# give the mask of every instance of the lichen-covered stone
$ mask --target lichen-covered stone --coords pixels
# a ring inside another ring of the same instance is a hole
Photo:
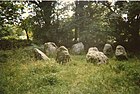
[[[97,51],[99,51],[97,47],[90,47],[88,50],[88,52]]]
[[[70,55],[68,49],[64,46],[60,46],[57,50],[57,54],[56,59],[57,63],[62,63],[62,64],[66,63],[70,61]]]
[[[127,60],[128,59],[126,51],[124,47],[120,45],[119,44],[116,48],[115,55],[118,60]]]
[[[86,53],[86,58],[87,62],[99,64],[106,63],[108,63],[108,58],[103,52],[97,51],[99,50],[95,47],[90,47],[92,48],[89,48],[87,55]]]

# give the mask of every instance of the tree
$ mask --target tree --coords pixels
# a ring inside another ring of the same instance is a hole
[[[36,14],[33,18],[33,21],[35,22],[32,23],[34,28],[33,31],[33,36],[34,40],[40,40],[41,43],[48,42],[46,41],[51,41],[50,36],[51,38],[50,34],[53,32],[51,32],[51,28],[53,24],[52,21],[53,17],[52,14],[53,16],[56,1],[43,1],[38,3],[34,1],[29,1],[34,4],[35,4],[34,7]]]
[[[100,3],[91,1],[76,1],[75,4],[76,2],[75,13],[75,20],[74,18],[73,23],[75,23],[75,41],[78,37],[85,45],[86,43],[87,48],[91,46],[98,46],[105,43],[107,39],[107,38],[108,37],[103,35],[108,34],[109,30],[108,19],[106,19],[106,16],[108,12],[108,9]]]
[[[20,9],[21,11],[23,7],[20,5],[19,5],[15,2],[8,2],[0,1],[0,32],[1,30],[0,35],[1,39],[3,36],[6,36],[10,34],[8,31],[7,29],[6,31],[6,26],[9,24],[14,24],[18,23],[20,19],[18,18],[21,16],[19,12]]]
[[[140,17],[139,13],[140,9],[140,2],[135,2],[137,1],[133,2],[134,1],[128,2],[125,1],[121,2],[123,1],[120,1],[116,2],[114,6],[111,6],[111,4],[107,2],[103,2],[104,5],[110,9],[110,12],[108,14],[108,18],[110,23],[110,27],[112,27],[112,30],[114,34],[113,35],[116,39],[117,44],[121,44],[127,46],[128,49],[131,50],[135,50],[137,51],[140,47],[137,45],[139,45],[140,37],[139,33],[140,31]],[[126,17],[122,16],[125,15],[126,15]]]
[[[31,22],[32,24],[31,20],[32,20],[29,15],[26,19],[22,20],[20,27],[24,30],[25,30],[27,38],[27,41],[30,41],[29,34],[28,35],[29,31],[33,30],[32,29],[32,25]]]
[[[55,19],[53,21],[53,36],[58,36],[53,38],[54,42],[55,42],[59,45],[64,45],[68,47],[70,47],[72,44],[73,34],[72,30],[74,25],[72,23],[71,25],[72,18],[69,13],[70,12],[72,12],[73,3],[65,2],[60,2],[58,1],[55,7],[54,13],[54,17]]]

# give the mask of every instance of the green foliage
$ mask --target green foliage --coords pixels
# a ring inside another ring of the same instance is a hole
[[[116,40],[116,45],[120,44],[124,44],[125,47],[129,49],[126,50],[135,50],[135,51],[139,50],[140,31],[140,27],[139,22],[140,21],[139,12],[140,11],[139,2],[132,2],[134,1],[129,2],[123,1],[124,2],[117,1],[113,6],[107,1],[101,1],[97,2],[93,1],[77,1],[71,4],[63,3],[59,1],[50,1],[42,2],[38,0],[37,1],[23,2],[9,2],[1,1],[0,4],[0,38],[17,38],[24,29],[26,32],[27,40],[29,40],[30,35],[34,34],[33,35],[34,42],[41,44],[45,42],[51,41],[55,42],[58,46],[63,45],[64,45],[70,48],[75,42],[81,41],[85,44],[85,48],[87,49],[91,46],[95,46],[100,47],[109,41],[112,45]],[[25,12],[30,15],[25,19],[21,19],[24,13]],[[73,11],[73,16],[69,16],[69,12]],[[25,7],[30,10],[31,11],[25,11]],[[122,17],[124,14],[128,16],[126,17]],[[20,25],[20,27],[16,25],[16,24]]]
[[[33,23],[32,24],[34,28],[33,29],[33,35],[35,42],[36,40],[39,41],[41,43],[43,43],[47,41],[51,41],[51,39],[49,37],[53,32],[52,28],[53,29],[52,25],[53,26],[52,20],[54,19],[53,16],[55,5],[56,1],[40,2],[38,3],[34,1],[30,1],[34,4],[34,10],[36,14],[32,19],[33,19]]]
[[[139,20],[140,22],[140,17],[137,15],[139,15],[140,7],[140,2],[135,2],[133,1],[129,2],[125,2],[127,1],[121,2],[118,1],[114,4],[116,5],[112,7],[108,4],[105,4],[105,6],[107,6],[110,10],[110,12],[108,14],[110,25],[111,28],[113,32],[112,37],[113,35],[116,39],[117,44],[125,44],[125,45],[128,49],[133,51],[137,51],[139,48],[138,46],[134,46],[139,44],[139,42],[138,42],[140,39],[140,34],[139,36],[140,29]],[[123,17],[124,14],[128,16],[127,17]]]
[[[33,27],[32,22],[33,24],[32,19],[31,17],[33,17],[31,15],[26,18],[22,20],[20,27],[24,30],[25,30],[28,42],[30,40],[29,35],[29,34],[32,30]]]
[[[54,59],[52,57],[50,62],[40,61],[35,61],[31,49],[25,48],[27,49],[10,50],[4,51],[0,51],[1,56],[5,54],[7,59],[4,63],[0,63],[0,75],[1,73],[0,80],[0,92],[4,94],[16,94],[14,93],[23,94],[55,94],[104,94],[138,94],[140,91],[140,86],[139,82],[140,76],[140,63],[139,59],[135,58],[132,58],[127,61],[117,61],[114,59],[110,59],[108,64],[99,65],[95,65],[91,63],[87,63],[85,59],[85,55],[78,55],[72,56],[72,61],[64,65],[63,65],[56,63]],[[5,56],[2,57],[5,58]]]
[[[83,2],[79,1],[78,5],[75,7],[77,7],[75,11],[76,11],[75,16],[75,24],[77,25],[74,25],[78,28],[77,31],[79,33],[78,36],[83,43],[86,44],[87,47],[85,48],[88,48],[92,46],[97,46],[101,47],[99,46],[103,44],[106,42],[107,42],[107,37],[108,36],[109,36],[110,29],[108,23],[108,19],[106,19],[106,16],[109,10],[104,6],[100,3],[92,2]],[[104,36],[104,35],[108,35],[107,36]],[[77,16],[76,14],[77,12]]]
[[[31,41],[24,40],[18,39],[15,38],[17,37],[10,36],[8,37],[4,37],[4,38],[0,40],[1,45],[0,46],[0,50],[7,50],[19,48],[23,48],[30,45]]]
[[[0,3],[0,31],[3,31],[1,32],[0,33],[0,38],[4,36],[9,35],[10,32],[12,32],[8,30],[9,28],[7,30],[7,24],[13,25],[12,24],[18,23],[19,19],[20,15],[21,16],[19,12],[20,9],[22,12],[22,7],[23,9],[22,5],[19,4],[19,5],[13,2],[9,2],[8,0],[8,2],[2,1]]]
[[[19,16],[18,10],[23,7],[19,5],[17,5],[17,4],[13,2],[9,2],[1,1],[0,4],[0,10],[1,14],[0,12],[1,15],[0,19],[1,19],[0,23],[2,24],[0,25],[7,24],[5,23],[9,24],[13,23],[17,21],[17,17]]]

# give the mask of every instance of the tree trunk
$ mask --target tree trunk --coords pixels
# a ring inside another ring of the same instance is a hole
[[[28,43],[30,41],[29,36],[27,30],[25,30],[27,38]]]
[[[76,43],[78,39],[78,32],[79,34],[78,28],[78,24],[76,23],[75,27],[74,40]],[[75,11],[75,19],[76,21],[79,17],[78,16],[78,6],[79,8],[78,4],[79,6],[79,1],[75,1],[76,8]]]

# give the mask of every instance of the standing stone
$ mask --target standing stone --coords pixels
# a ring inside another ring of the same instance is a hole
[[[34,54],[36,59],[39,60],[48,60],[46,61],[50,60],[43,52],[36,48],[34,48]]]
[[[70,55],[68,49],[64,46],[60,46],[57,50],[56,62],[58,63],[62,63],[62,64],[66,63],[70,61]]]
[[[57,47],[55,43],[51,42],[47,42],[49,43],[45,43],[44,46],[44,51],[46,55],[51,56],[55,56],[56,54]]]
[[[108,63],[108,58],[103,52],[97,51],[99,50],[95,47],[91,47],[90,49],[89,47],[88,53],[87,51],[86,58],[87,62],[99,64]]]
[[[120,45],[119,44],[116,48],[115,55],[118,60],[127,60],[128,58],[127,59],[127,54],[124,47]]]
[[[108,56],[111,57],[113,54],[113,50],[111,44],[105,44],[105,45],[103,49],[103,53]]]
[[[75,54],[81,54],[84,50],[84,46],[82,42],[81,42],[74,44],[72,47],[72,52]]]
[[[97,51],[99,51],[97,47],[90,47],[88,50],[88,52]]]

